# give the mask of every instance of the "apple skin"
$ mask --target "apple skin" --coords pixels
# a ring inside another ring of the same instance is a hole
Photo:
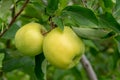
[[[43,40],[44,36],[42,34],[42,30],[44,30],[42,25],[41,25],[37,23],[32,22],[30,23],[29,23],[20,28],[17,32],[15,36],[15,44],[17,49],[24,55],[30,56],[34,56],[42,52]]]
[[[78,62],[79,64],[79,61],[81,57],[85,50],[85,47],[82,41],[73,31],[70,27],[65,26],[64,29],[64,31],[63,31],[58,27],[54,29],[45,36],[43,43],[43,51],[45,56],[48,61],[49,62],[53,65],[59,68],[64,69],[68,69],[74,67]]]

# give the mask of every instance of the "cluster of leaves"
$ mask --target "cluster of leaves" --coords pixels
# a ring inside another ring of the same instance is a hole
[[[53,23],[59,27],[63,30],[64,29],[64,25],[66,26],[70,26],[75,32],[78,36],[82,37],[86,46],[86,53],[85,53],[87,57],[90,61],[96,73],[99,80],[119,80],[120,70],[119,71],[120,65],[120,59],[119,61],[120,53],[120,4],[120,0],[30,0],[29,2],[23,11],[19,16],[17,19],[7,31],[0,39],[0,70],[1,78],[6,78],[9,80],[21,80],[21,76],[23,80],[42,80],[44,76],[47,80],[88,80],[87,76],[81,64],[79,64],[75,67],[69,70],[63,70],[57,69],[53,66],[49,64],[48,65],[44,59],[44,58],[43,54],[39,55],[38,55],[34,58],[21,56],[19,51],[15,48],[14,41],[14,36],[16,32],[19,28],[20,26],[32,21],[34,21],[44,25],[48,30],[51,29],[51,23]],[[5,29],[7,29],[10,22],[19,11],[23,5],[25,1],[26,0],[0,0],[0,34],[2,34],[3,33]],[[17,78],[15,77],[18,76]]]

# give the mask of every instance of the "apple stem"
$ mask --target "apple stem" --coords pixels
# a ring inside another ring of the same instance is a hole
[[[54,25],[54,22],[52,22],[51,16],[49,20],[50,22],[50,26],[51,26],[49,31],[45,32],[42,32],[43,37],[44,36],[56,27],[57,27],[55,23]]]
[[[96,75],[92,67],[92,66],[89,61],[86,57],[87,56],[83,55],[80,61],[81,61],[82,64],[90,80],[98,80]]]
[[[47,36],[45,35],[51,31],[51,30],[55,28],[56,27],[52,27],[49,31],[45,32],[41,31],[43,36]]]

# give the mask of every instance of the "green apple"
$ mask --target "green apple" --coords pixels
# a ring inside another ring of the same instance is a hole
[[[29,23],[20,28],[17,32],[15,36],[15,44],[17,49],[22,53],[24,54],[22,55],[34,56],[42,52],[43,40],[44,36],[42,34],[43,29],[44,30],[43,26],[37,23],[32,22],[30,23]]]
[[[64,69],[68,69],[74,67],[79,61],[81,57],[85,50],[85,49],[84,45],[82,41],[73,31],[70,27],[65,26],[63,31],[58,27],[54,29],[45,36],[43,43],[43,51],[45,56],[48,61],[49,62],[53,65],[59,68]]]

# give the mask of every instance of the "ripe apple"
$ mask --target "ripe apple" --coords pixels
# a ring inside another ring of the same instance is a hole
[[[30,23],[29,23],[20,28],[17,32],[15,36],[15,44],[17,49],[22,53],[24,54],[22,55],[34,56],[42,52],[43,40],[44,36],[42,34],[43,29],[44,30],[43,26],[37,23],[32,23],[34,22]]]
[[[82,41],[73,31],[70,27],[65,26],[63,31],[58,27],[54,29],[45,36],[43,43],[43,51],[45,56],[48,61],[49,62],[53,65],[59,68],[64,69],[68,69],[74,67],[79,61],[81,57],[85,50],[85,49],[84,45]]]

